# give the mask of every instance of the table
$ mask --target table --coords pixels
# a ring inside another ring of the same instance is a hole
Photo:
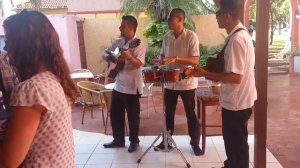
[[[219,94],[214,94],[211,88],[209,90],[205,91],[200,91],[196,93],[197,105],[197,115],[200,120],[200,135],[202,138],[202,142],[201,152],[202,156],[205,152],[206,140],[206,127],[221,127],[221,125],[207,125],[206,122],[206,106],[219,106]]]
[[[94,76],[92,72],[87,69],[79,69],[81,70],[76,70],[72,72],[71,71],[70,77],[71,75],[71,79],[80,79],[84,78],[82,79],[94,78]]]
[[[115,83],[108,83],[110,84],[106,84],[104,87],[106,88],[104,89],[113,90],[115,86]]]

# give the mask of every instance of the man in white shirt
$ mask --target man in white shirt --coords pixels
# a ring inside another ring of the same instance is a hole
[[[255,85],[254,71],[255,55],[252,40],[247,30],[242,24],[239,19],[242,14],[242,10],[244,6],[243,2],[239,0],[220,0],[220,8],[216,13],[216,18],[220,29],[221,28],[225,28],[228,34],[226,41],[228,44],[225,50],[224,59],[225,63],[224,68],[224,72],[218,73],[210,72],[200,67],[196,68],[194,72],[192,72],[191,76],[203,76],[210,79],[221,82],[221,86],[220,103],[222,107],[222,130],[225,147],[227,158],[224,162],[225,168],[249,168],[249,146],[247,141],[248,135],[247,127],[248,121],[252,113],[252,107],[257,97],[257,93]],[[236,31],[241,28],[244,30]]]
[[[140,96],[143,92],[143,84],[142,71],[141,69],[145,61],[145,47],[140,41],[135,38],[135,34],[137,26],[137,20],[132,16],[123,16],[121,24],[119,28],[121,33],[121,37],[113,42],[112,45],[105,51],[108,53],[115,50],[118,47],[121,51],[121,55],[118,59],[117,66],[121,61],[125,61],[124,66],[114,73],[115,77],[115,86],[112,93],[112,101],[110,113],[111,125],[112,125],[113,135],[114,140],[112,142],[102,145],[106,148],[125,147],[125,133],[124,129],[125,117],[125,112],[127,112],[130,134],[129,137],[130,145],[127,152],[133,152],[138,148],[139,144],[139,140],[138,136],[139,134],[140,112],[140,104],[139,100]],[[110,54],[103,54],[103,59],[107,61],[117,61],[112,59]],[[128,51],[123,49],[129,47]],[[132,45],[135,43],[137,45]]]
[[[199,42],[196,33],[184,28],[185,12],[179,8],[175,8],[170,12],[168,20],[168,24],[170,31],[164,36],[162,45],[161,54],[164,58],[161,58],[163,63],[168,64],[168,69],[180,69],[181,73],[187,66],[193,65],[197,65],[199,58]],[[166,84],[164,99],[165,101],[166,125],[167,129],[172,135],[174,131],[174,123],[175,111],[177,103],[178,96],[180,96],[183,102],[186,114],[188,126],[188,132],[191,139],[190,142],[195,155],[198,156],[202,153],[201,152],[199,145],[200,138],[199,125],[197,118],[195,114],[195,91],[198,85],[198,81],[197,78],[192,77],[175,82],[167,83]],[[156,147],[161,149],[165,148],[164,147],[163,141]]]

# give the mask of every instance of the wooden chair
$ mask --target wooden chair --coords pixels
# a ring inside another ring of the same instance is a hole
[[[202,142],[201,152],[202,156],[205,152],[206,142],[206,128],[209,127],[223,127],[220,125],[210,125],[206,124],[206,107],[209,106],[217,106],[217,110],[219,106],[219,94],[217,93],[213,93],[213,92],[210,87],[210,90],[203,91],[199,91],[196,93],[197,109],[197,115],[199,120],[200,118],[200,134]]]
[[[80,81],[78,82],[77,83],[77,87],[78,86],[81,97],[82,102],[81,102],[83,105],[83,110],[82,119],[81,123],[83,124],[86,108],[90,108],[91,110],[91,118],[93,118],[93,108],[96,107],[100,107],[102,111],[103,126],[104,125],[105,127],[104,114],[103,108],[105,105],[101,100],[99,96],[99,92],[104,89],[104,85],[99,84],[94,82],[88,81]]]

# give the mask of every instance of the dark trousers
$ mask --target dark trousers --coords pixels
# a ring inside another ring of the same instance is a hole
[[[184,107],[186,114],[188,126],[188,132],[191,139],[190,144],[193,146],[198,146],[199,144],[200,136],[199,127],[199,123],[195,113],[195,89],[189,90],[175,90],[165,89],[165,93],[164,97],[165,103],[166,110],[165,108],[166,118],[166,124],[167,130],[170,130],[171,134],[172,135],[174,131],[174,125],[175,113],[177,102],[177,101],[179,94],[183,102]]]
[[[112,101],[110,115],[111,122],[114,141],[120,142],[121,143],[125,142],[125,127],[124,129],[125,121],[125,112],[127,112],[127,116],[129,127],[129,139],[131,143],[138,143],[139,141],[138,135],[139,135],[140,113],[140,104],[139,99],[140,95],[138,94],[132,95],[134,94],[126,94],[118,92],[114,90],[113,89],[112,96]]]
[[[247,141],[248,139],[248,129],[247,131],[248,120],[250,117],[252,113],[252,108],[237,111],[233,111],[222,108],[222,130],[225,147],[226,155],[227,155],[227,159],[224,163],[225,167],[228,168],[249,168],[249,146]]]

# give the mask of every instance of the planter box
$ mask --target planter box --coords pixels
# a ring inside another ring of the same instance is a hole
[[[294,56],[294,72],[296,72],[300,73],[300,56]]]

